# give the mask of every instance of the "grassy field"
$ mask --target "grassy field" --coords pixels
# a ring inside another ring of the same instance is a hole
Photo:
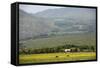
[[[21,45],[28,47],[26,48],[34,48],[32,49],[36,48],[40,48],[49,47],[61,46],[67,44],[72,44],[82,46],[80,45],[84,46],[82,45],[87,45],[92,46],[90,45],[95,46],[96,46],[96,42],[95,35],[91,34],[84,34],[80,35],[72,35],[58,36],[50,37],[46,38],[34,39],[33,39],[22,41],[19,42],[24,44]]]
[[[81,35],[71,35],[57,36],[45,38],[33,39],[21,41],[20,42],[24,44],[21,44],[27,47],[25,48],[38,49],[36,48],[40,49],[38,48],[44,48],[49,47],[47,48],[51,47],[62,46],[66,44],[72,44],[82,46],[88,45],[89,46],[96,46],[96,40],[95,35],[91,34],[83,34]],[[19,62],[20,64],[33,63],[40,63],[49,62],[53,62],[68,61],[73,61],[88,60],[92,60],[96,59],[96,53],[94,52],[76,52],[72,53],[54,53],[38,54],[20,54],[19,57]]]
[[[87,60],[92,60],[96,59],[96,53],[94,52],[75,52],[77,53],[73,52],[75,53],[54,53],[40,54],[31,54],[19,55],[19,62],[20,64],[33,63],[37,63],[50,62],[54,62],[67,61],[74,61]]]

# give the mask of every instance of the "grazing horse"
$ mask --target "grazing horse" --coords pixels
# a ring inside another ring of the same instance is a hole
[[[59,56],[56,56],[57,59]]]

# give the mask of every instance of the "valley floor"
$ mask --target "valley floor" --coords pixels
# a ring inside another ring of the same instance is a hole
[[[72,53],[53,53],[39,54],[26,54],[24,55],[20,54],[19,57],[19,64],[23,64],[32,63],[40,63],[53,62],[57,62],[70,61],[74,61],[87,60],[95,60],[96,58],[96,53],[94,52],[76,52]]]

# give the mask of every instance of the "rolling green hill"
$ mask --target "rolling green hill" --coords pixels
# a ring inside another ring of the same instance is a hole
[[[20,41],[21,45],[19,46],[23,46],[34,49],[37,48],[42,48],[51,47],[62,46],[68,44],[79,45],[83,45],[83,46],[87,45],[91,46],[91,45],[95,46],[96,44],[96,42],[95,35],[91,34],[80,34],[82,35],[75,34],[77,35],[73,34],[75,35],[70,35],[58,36],[54,36],[46,38],[32,39],[28,40]]]

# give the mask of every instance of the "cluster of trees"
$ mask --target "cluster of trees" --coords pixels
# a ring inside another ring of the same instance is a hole
[[[65,49],[71,49],[70,53],[71,52],[91,52],[96,51],[96,48],[93,46],[89,46],[85,45],[83,46],[71,45],[65,44],[67,45],[60,46],[49,48],[40,48],[36,49],[28,48],[24,46],[20,46],[19,50],[19,54],[34,54],[47,53],[53,53],[64,52]]]

